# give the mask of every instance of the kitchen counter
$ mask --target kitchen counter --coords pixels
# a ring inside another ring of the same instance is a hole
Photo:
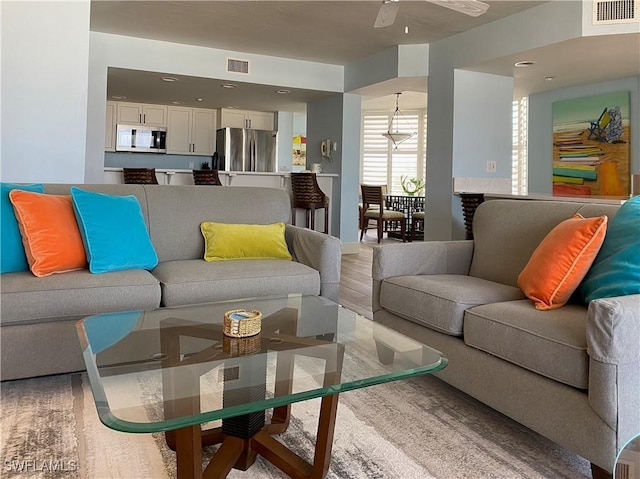
[[[598,196],[591,196],[569,197],[548,195],[538,194],[520,195],[497,193],[483,193],[484,198],[485,200],[496,199],[507,199],[530,200],[562,201],[573,202],[588,203],[607,204],[620,205],[630,198],[626,197]]]
[[[291,196],[291,172],[235,172],[219,171],[219,177],[224,186],[271,187],[285,189]],[[192,171],[191,169],[155,169],[159,185],[194,185]],[[123,169],[118,167],[104,167],[104,184],[124,184]],[[318,185],[329,198],[333,197],[333,184],[334,178],[338,178],[338,174],[318,173],[317,177]],[[317,231],[322,231],[324,227],[324,215],[322,210],[317,210],[315,223]],[[296,214],[296,225],[305,225],[305,210],[297,209]],[[331,224],[333,209],[337,206],[333,205],[329,213],[329,225]],[[328,230],[331,234],[331,225]]]
[[[224,186],[247,186],[270,187],[287,188],[291,172],[237,172],[219,171],[219,176]],[[159,184],[168,185],[193,185],[192,169],[156,169],[156,174]],[[124,182],[122,168],[114,167],[104,167],[104,183],[111,184],[120,184]],[[317,175],[319,186],[329,195],[323,187],[324,179],[338,178],[338,174],[331,174],[321,173]],[[332,179],[328,181],[332,184]]]

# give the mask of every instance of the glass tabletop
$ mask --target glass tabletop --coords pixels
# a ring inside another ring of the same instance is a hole
[[[89,379],[100,419],[107,427],[126,432],[149,432],[166,431],[262,411],[301,401],[442,370],[448,361],[437,351],[410,338],[356,314],[323,297],[290,295],[285,297],[255,298],[145,311],[97,314],[79,321],[77,325]],[[223,335],[224,313],[236,309],[262,312],[261,332],[243,339]]]

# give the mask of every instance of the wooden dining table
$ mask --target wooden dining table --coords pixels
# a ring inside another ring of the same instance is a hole
[[[396,211],[403,212],[405,216],[408,227],[412,224],[412,217],[413,213],[423,211],[425,210],[425,196],[420,196],[385,194],[385,208]],[[389,222],[386,226],[386,232],[389,238],[401,238],[400,227],[399,222]],[[424,236],[424,231],[416,231],[415,238],[422,240]]]

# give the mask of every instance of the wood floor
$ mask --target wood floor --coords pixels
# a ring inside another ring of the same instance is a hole
[[[344,307],[372,320],[371,296],[372,292],[372,256],[373,248],[377,243],[375,228],[368,232],[360,243],[361,246],[359,254],[347,254],[342,256],[341,271],[341,278],[339,290],[339,303]],[[383,238],[380,244],[391,243],[396,243],[400,240]]]

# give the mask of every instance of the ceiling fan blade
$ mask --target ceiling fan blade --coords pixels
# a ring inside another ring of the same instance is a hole
[[[489,5],[477,0],[426,0],[435,4],[469,15],[475,17],[482,15],[489,9]]]
[[[374,28],[380,28],[389,26],[393,24],[397,15],[399,6],[399,0],[383,0],[375,22],[374,24]]]

